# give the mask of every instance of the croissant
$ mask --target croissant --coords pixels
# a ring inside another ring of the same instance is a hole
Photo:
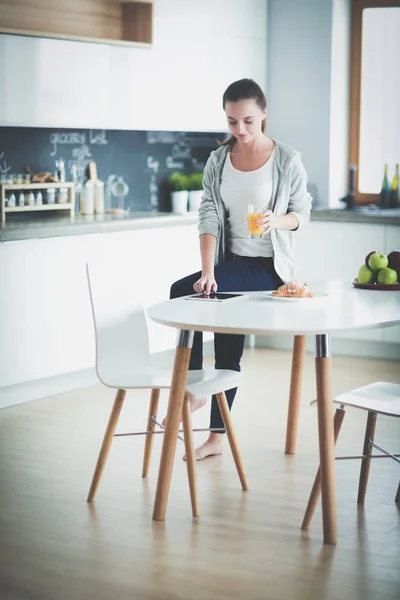
[[[299,281],[291,281],[279,287],[276,291],[272,292],[272,296],[277,296],[289,298],[310,298],[314,296],[310,288],[306,284]]]

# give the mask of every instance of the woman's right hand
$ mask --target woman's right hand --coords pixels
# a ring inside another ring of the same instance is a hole
[[[218,287],[215,279],[213,274],[207,273],[202,273],[201,277],[194,283],[193,287],[196,292],[200,293],[204,293],[208,295],[212,292],[216,292]]]

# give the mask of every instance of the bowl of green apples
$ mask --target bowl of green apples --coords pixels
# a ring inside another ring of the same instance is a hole
[[[368,253],[365,259],[364,264],[360,267],[358,275],[352,282],[355,287],[362,289],[400,291],[400,250],[394,250],[386,255],[379,251],[374,250]]]

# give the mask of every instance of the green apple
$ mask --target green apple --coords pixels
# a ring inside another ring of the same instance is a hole
[[[388,265],[388,260],[387,256],[380,252],[376,252],[370,256],[369,261],[369,267],[374,271],[379,271],[382,269],[386,268]]]
[[[385,267],[380,270],[378,274],[377,281],[380,284],[392,285],[397,283],[397,272],[393,269],[391,269],[387,267]]]
[[[371,251],[366,255],[365,260],[365,266],[369,267],[369,259],[372,255],[373,254],[377,252],[376,250],[372,251]]]
[[[358,282],[362,284],[374,283],[374,273],[371,269],[364,265],[360,267],[358,275]]]

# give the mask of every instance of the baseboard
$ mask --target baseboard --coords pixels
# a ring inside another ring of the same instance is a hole
[[[333,355],[362,357],[363,358],[372,358],[388,360],[400,360],[400,344],[375,341],[343,339],[333,337],[331,342]],[[293,337],[287,336],[255,336],[253,347],[287,350],[292,350],[293,344]],[[313,336],[307,336],[306,347],[307,352],[314,352],[314,341]]]
[[[84,370],[62,374],[43,379],[28,381],[23,383],[0,388],[0,409],[2,409],[32,401],[54,396],[71,391],[91,386],[98,383],[98,379],[94,368],[90,368]],[[213,341],[206,341],[203,346],[203,356],[211,356],[213,352]],[[171,366],[173,364],[174,350],[170,350]]]
[[[62,374],[43,379],[39,379],[5,387],[0,389],[0,409],[60,394],[77,389],[87,387],[96,384],[98,381],[94,367],[80,371]]]

